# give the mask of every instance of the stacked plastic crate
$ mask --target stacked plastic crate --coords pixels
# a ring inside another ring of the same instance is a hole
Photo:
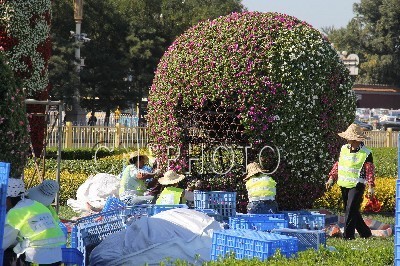
[[[77,220],[71,234],[71,247],[77,249],[83,253],[84,261],[87,265],[88,259],[87,248],[90,252],[92,248],[96,246],[105,238],[109,235],[122,230],[125,229],[127,224],[133,220],[143,216],[147,216],[150,209],[148,206],[137,205],[139,206],[130,206],[120,209],[111,210],[106,212],[103,212],[82,218]]]
[[[395,264],[396,266],[400,266],[400,223],[399,225],[400,217],[400,133],[398,136],[398,178],[396,182],[396,200],[395,229],[395,251],[394,249],[395,255]]]
[[[195,209],[213,209],[217,211],[221,215],[223,219],[227,221],[230,217],[235,216],[236,212],[236,192],[218,191],[204,191],[194,190],[194,203]]]
[[[278,248],[283,256],[290,257],[296,254],[298,250],[298,240],[294,237],[247,229],[239,229],[235,230],[229,229],[227,230],[216,231],[213,233],[211,255],[211,260],[217,260],[218,258],[222,258],[230,254],[234,254],[236,259],[248,259],[257,258],[263,261],[274,255]]]
[[[303,251],[309,248],[319,249],[320,245],[326,246],[326,234],[324,230],[325,226],[325,219],[324,214],[317,213],[313,212],[303,211],[286,211],[282,213],[285,215],[285,219],[288,221],[289,228],[279,229],[275,229],[271,232],[282,234],[289,236],[295,237],[299,240],[298,247],[298,251]]]
[[[284,214],[241,214],[237,213],[235,217],[229,217],[229,229],[250,229],[264,231],[270,231],[274,229],[280,229],[288,227],[288,221],[284,219]]]
[[[0,236],[3,236],[4,232],[4,226],[6,215],[6,201],[7,191],[8,181],[10,170],[10,163],[0,162]],[[4,238],[0,237],[0,263],[2,266],[4,252],[2,249],[2,243],[3,239]]]

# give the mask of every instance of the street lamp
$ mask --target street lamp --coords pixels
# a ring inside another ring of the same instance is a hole
[[[76,25],[75,31],[70,31],[70,36],[74,38],[76,46],[75,49],[75,56],[77,68],[76,70],[78,74],[82,68],[85,64],[80,52],[82,44],[90,41],[90,40],[85,33],[81,33],[81,26],[83,18],[83,0],[73,0],[74,8],[74,18]],[[71,107],[68,109],[71,111],[69,119],[82,123],[84,120],[83,124],[86,124],[86,116],[85,111],[81,108],[80,103],[80,97],[79,93],[78,88],[74,88],[74,94],[73,94]]]
[[[353,76],[354,76],[358,75],[358,71],[359,59],[358,55],[354,54],[349,54],[349,56],[347,51],[342,51],[339,55],[340,59],[342,60],[344,64],[348,69],[350,71],[350,75]]]

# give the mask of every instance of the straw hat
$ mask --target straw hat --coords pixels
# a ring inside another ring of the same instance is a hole
[[[347,140],[363,141],[368,139],[370,138],[364,135],[362,130],[361,127],[356,124],[351,124],[344,132],[338,133],[339,136]]]
[[[255,175],[259,173],[263,173],[263,171],[258,163],[254,162],[249,164],[248,164],[246,168],[247,172],[247,176],[243,179],[246,180]]]
[[[44,180],[42,183],[36,186],[31,188],[27,191],[28,197],[28,198],[36,201],[41,203],[46,206],[48,206],[54,201],[56,194],[59,190],[59,185],[56,181],[52,180]]]
[[[148,157],[147,154],[146,154],[143,152],[136,150],[138,151],[134,151],[129,154],[129,160],[134,158],[137,157],[145,157],[145,161],[147,162],[148,161]]]
[[[21,195],[25,193],[25,187],[24,183],[22,179],[13,178],[9,178],[8,181],[7,193],[7,197],[16,197]]]
[[[162,185],[166,185],[175,184],[179,182],[185,178],[185,175],[179,174],[172,170],[167,170],[169,171],[165,172],[164,176],[158,179],[158,182]]]

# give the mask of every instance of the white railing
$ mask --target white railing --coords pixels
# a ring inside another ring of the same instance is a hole
[[[100,126],[74,126],[70,123],[68,123],[62,127],[62,148],[94,148],[102,146],[106,147],[110,149],[117,148],[128,148],[135,147],[139,148],[148,146],[148,129],[145,127],[128,127],[118,124],[115,126],[108,127]],[[367,131],[363,133],[371,138],[365,141],[366,147],[398,147],[398,140],[399,132],[389,131]],[[54,127],[51,131],[49,127],[47,147],[57,147],[58,133],[58,127]]]

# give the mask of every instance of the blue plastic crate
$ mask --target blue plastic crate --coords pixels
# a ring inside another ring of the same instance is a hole
[[[0,162],[0,191],[1,189],[0,198],[0,236],[4,235],[4,227],[6,216],[6,198],[7,194],[8,180],[10,172],[10,163]],[[0,237],[0,247],[2,247],[3,238],[4,237]],[[4,251],[1,251],[1,257]],[[0,261],[2,262],[2,258]]]
[[[111,210],[118,209],[126,207],[126,204],[119,199],[119,198],[112,196],[111,196],[107,198],[104,206],[102,212],[110,211]]]
[[[321,230],[317,230],[297,229],[276,229],[272,232],[294,237],[295,237],[299,240],[298,245],[298,250],[301,251],[311,248],[318,250],[321,244],[325,247],[326,247],[326,236],[325,231]]]
[[[288,236],[258,231],[241,229],[239,230],[234,230],[230,229],[228,230],[214,231],[212,241],[211,259],[216,260],[219,256],[223,257],[234,251],[236,259],[251,258],[259,258],[260,260],[264,260],[273,255],[279,248],[282,254],[289,257],[297,253],[298,240],[296,238]]]
[[[285,218],[288,222],[288,227],[292,229],[300,229],[319,230],[323,230],[325,227],[325,215],[323,214],[313,212],[305,211],[284,211],[280,213],[283,213],[285,216]]]
[[[151,215],[155,215],[159,213],[164,211],[173,209],[178,208],[187,208],[189,207],[185,204],[166,205],[160,205],[156,204],[155,206],[154,204],[152,210]]]
[[[120,210],[123,218],[124,223],[128,225],[132,223],[133,221],[145,216],[152,216],[153,206],[152,204],[144,204],[142,205],[138,205],[128,206]]]
[[[96,245],[100,243],[104,238],[111,234],[122,230],[125,228],[124,217],[124,212],[121,210],[113,210],[108,212],[100,213],[78,219],[75,224],[72,230],[71,237],[71,247],[76,248],[83,253],[84,262],[86,258],[86,245]]]
[[[224,218],[222,219],[228,219],[236,214],[236,192],[216,191],[204,191],[194,190],[194,203],[195,209],[213,209],[217,210],[219,214]]]
[[[288,228],[288,222],[284,218],[284,214],[240,214],[233,217],[229,217],[229,228],[234,229],[250,229],[264,231],[270,231],[277,228]]]
[[[82,253],[78,249],[74,248],[62,248],[62,264],[63,262],[65,266],[74,266],[72,265],[82,266],[84,257]]]

